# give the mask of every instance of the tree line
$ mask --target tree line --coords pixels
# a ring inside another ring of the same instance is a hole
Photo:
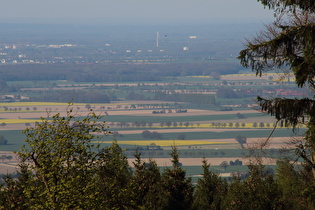
[[[30,64],[8,65],[1,65],[0,72],[2,81],[17,81],[62,80],[66,80],[76,82],[120,82],[143,81],[159,81],[163,77],[201,75],[210,75],[214,72],[221,74],[230,74],[237,73],[241,68],[237,63],[217,62],[206,62],[202,63],[174,63],[152,64],[90,64],[86,65],[78,64]]]
[[[111,100],[117,100],[117,96],[109,95],[105,92],[101,90],[98,90],[88,89],[86,90],[57,90],[43,91],[39,91],[33,94],[30,99],[29,101],[34,101],[55,102],[62,102],[66,103],[70,101],[72,102],[79,103],[110,103]]]

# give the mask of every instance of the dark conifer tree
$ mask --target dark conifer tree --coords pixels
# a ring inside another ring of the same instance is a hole
[[[308,183],[304,181],[306,180],[301,173],[303,171],[299,171],[295,169],[294,170],[294,166],[289,160],[285,159],[285,160],[278,161],[277,166],[276,180],[280,190],[282,194],[281,200],[285,209],[297,209],[295,210],[304,209],[308,209],[308,204],[307,197],[303,196],[303,192],[305,188],[306,190],[307,188]]]
[[[122,150],[119,146],[115,140],[111,147],[104,149],[102,160],[99,167],[97,167],[96,175],[97,179],[96,182],[98,194],[98,202],[100,202],[99,207],[107,209],[131,209],[135,208],[135,203],[132,198],[132,172],[127,160],[127,158],[122,152]]]
[[[173,147],[171,154],[173,166],[172,168],[166,168],[162,175],[162,186],[164,195],[167,199],[167,204],[164,209],[174,210],[175,209],[179,209],[183,210],[187,209],[191,209],[193,198],[193,193],[194,189],[192,184],[191,179],[186,177],[186,172],[181,168],[179,160],[178,151],[176,147]]]
[[[220,177],[219,174],[213,172],[209,170],[210,165],[208,164],[206,160],[203,160],[203,176],[202,178],[198,180],[194,196],[193,206],[194,208],[193,209],[203,210],[220,209],[223,207],[221,205],[227,192],[227,182]]]
[[[136,160],[134,161],[135,173],[133,179],[134,200],[136,204],[137,208],[148,209],[160,209],[161,207],[166,205],[166,201],[161,186],[161,176],[160,171],[156,163],[151,160],[147,163],[141,160],[141,154],[137,151],[135,155]]]
[[[230,184],[228,192],[224,200],[224,209],[253,209],[257,210],[274,209],[284,209],[280,201],[280,197],[281,193],[279,190],[277,183],[276,183],[272,174],[268,174],[264,169],[264,166],[260,165],[250,165],[249,167],[250,173],[249,177],[243,181],[236,177],[235,177],[233,182]]]

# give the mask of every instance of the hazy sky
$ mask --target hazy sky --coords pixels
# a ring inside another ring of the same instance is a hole
[[[0,0],[0,20],[4,20],[10,18],[71,18],[97,18],[101,19],[112,18],[123,18],[127,19],[134,18],[144,19],[153,18],[176,19],[191,19],[189,20],[200,19],[206,21],[208,20],[212,22],[223,18],[227,19],[257,20],[261,19],[272,18],[272,12],[267,10],[259,3],[255,0]]]

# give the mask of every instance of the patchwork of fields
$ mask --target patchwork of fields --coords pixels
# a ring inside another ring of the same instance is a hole
[[[273,119],[255,110],[249,109],[244,109],[229,111],[221,111],[190,109],[185,113],[152,114],[152,109],[143,109],[139,108],[124,110],[115,109],[116,104],[91,104],[96,113],[104,115],[104,120],[108,122],[109,130],[120,134],[114,137],[125,151],[132,163],[132,154],[135,147],[146,148],[142,152],[145,157],[150,157],[157,161],[160,166],[170,166],[170,158],[167,158],[172,146],[177,146],[182,157],[180,160],[184,166],[201,166],[202,157],[207,157],[211,166],[219,166],[222,161],[233,161],[236,159],[242,159],[246,163],[244,156],[244,150],[236,140],[236,135],[242,135],[247,137],[247,143],[245,147],[249,147],[260,141],[264,141],[271,131]],[[25,111],[27,107],[35,106],[35,103],[11,103],[6,105],[10,107],[19,107],[20,111],[7,111],[1,110],[0,117],[0,134],[4,136],[8,139],[8,145],[0,145],[1,155],[7,155],[9,151],[17,151],[24,143],[25,136],[20,132],[30,126],[34,126],[35,122],[40,121],[40,117],[47,117],[59,112],[64,113],[69,108],[67,104],[43,103],[36,104],[36,110],[32,110]],[[268,148],[275,150],[283,148],[285,146],[284,142],[290,138],[291,133],[290,129],[284,128],[277,130],[273,136]],[[9,160],[2,160],[0,173],[11,172],[15,170],[16,158]],[[84,104],[74,104],[75,114],[77,117],[84,116],[90,111],[86,109]],[[142,136],[142,132],[146,130],[152,132],[156,132],[162,135],[162,139],[147,139]],[[108,136],[104,136],[103,141],[96,141],[103,146],[109,146],[114,138],[112,134]],[[101,106],[113,106],[110,111],[101,110]],[[265,159],[267,164],[274,165],[275,159]],[[239,113],[245,115],[246,119],[239,119],[235,116]],[[263,123],[264,126],[254,126],[253,122]],[[161,125],[161,122],[171,121],[173,124]],[[134,122],[146,122],[148,123],[136,126]],[[180,134],[185,137],[182,139],[177,139]],[[229,151],[235,151],[234,155]],[[184,125],[185,122],[189,122],[189,124]],[[121,122],[128,122],[122,125]],[[132,104],[123,104],[129,106]],[[158,150],[154,147],[158,146]]]
[[[163,81],[137,83],[133,82],[109,83],[75,83],[64,80],[53,81],[57,86],[46,86],[45,82],[39,83],[29,82],[9,82],[13,84],[24,84],[23,91],[28,91],[37,96],[47,91],[69,91],[69,88],[78,91],[88,91],[92,89],[99,89],[109,95],[116,94],[120,101],[111,101],[111,103],[75,103],[69,107],[69,103],[43,102],[13,102],[0,104],[0,135],[4,136],[8,141],[6,145],[0,145],[1,169],[0,173],[13,172],[17,162],[12,151],[18,151],[23,144],[26,137],[21,132],[28,127],[35,126],[35,122],[40,122],[42,117],[52,116],[57,113],[64,116],[69,108],[73,108],[73,114],[80,120],[89,113],[91,109],[98,115],[105,116],[101,119],[106,122],[112,134],[102,137],[100,141],[94,142],[104,147],[109,146],[113,140],[117,141],[131,163],[137,147],[140,151],[143,158],[153,158],[162,167],[171,165],[169,154],[172,146],[176,146],[180,153],[180,161],[187,170],[191,170],[190,175],[195,176],[201,173],[201,161],[203,157],[207,158],[212,168],[222,173],[227,173],[219,165],[224,161],[242,160],[244,164],[249,161],[244,158],[250,155],[251,148],[258,148],[267,141],[267,138],[275,127],[275,120],[271,117],[256,110],[254,98],[255,94],[260,95],[273,96],[279,93],[287,94],[288,93],[297,94],[297,91],[286,92],[283,88],[283,83],[292,84],[292,75],[275,73],[266,73],[260,78],[250,72],[230,75],[222,75],[218,81],[209,75],[197,76],[179,76],[171,79],[167,78]],[[300,138],[305,130],[302,125],[294,135],[290,128],[282,128],[278,126],[264,148],[265,164],[274,166],[275,160],[283,155],[283,151],[294,147],[287,142]],[[180,102],[175,100],[163,101],[158,99],[150,100],[137,100],[128,98],[132,90],[133,95],[142,98],[154,98],[156,92],[163,93],[193,96],[195,94],[202,96],[211,96],[215,100],[205,104],[201,101]],[[245,166],[229,166],[230,172],[241,170],[247,170]],[[228,93],[233,95],[218,96],[219,89],[229,89]],[[238,142],[237,137],[246,138],[246,143]],[[144,133],[155,134],[148,137]],[[269,91],[262,91],[268,86]],[[12,155],[11,159],[5,158]]]

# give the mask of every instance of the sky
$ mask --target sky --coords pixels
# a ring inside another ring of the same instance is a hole
[[[106,22],[109,19],[134,20],[143,21],[153,19],[160,19],[166,21],[174,20],[207,22],[234,21],[238,20],[250,22],[268,19],[272,19],[273,15],[272,11],[266,9],[256,0],[0,0],[0,21],[3,22],[13,19],[18,19],[21,21],[31,20],[44,21],[48,19],[52,19],[58,21],[67,21],[75,19],[85,19],[87,20],[91,18]]]

